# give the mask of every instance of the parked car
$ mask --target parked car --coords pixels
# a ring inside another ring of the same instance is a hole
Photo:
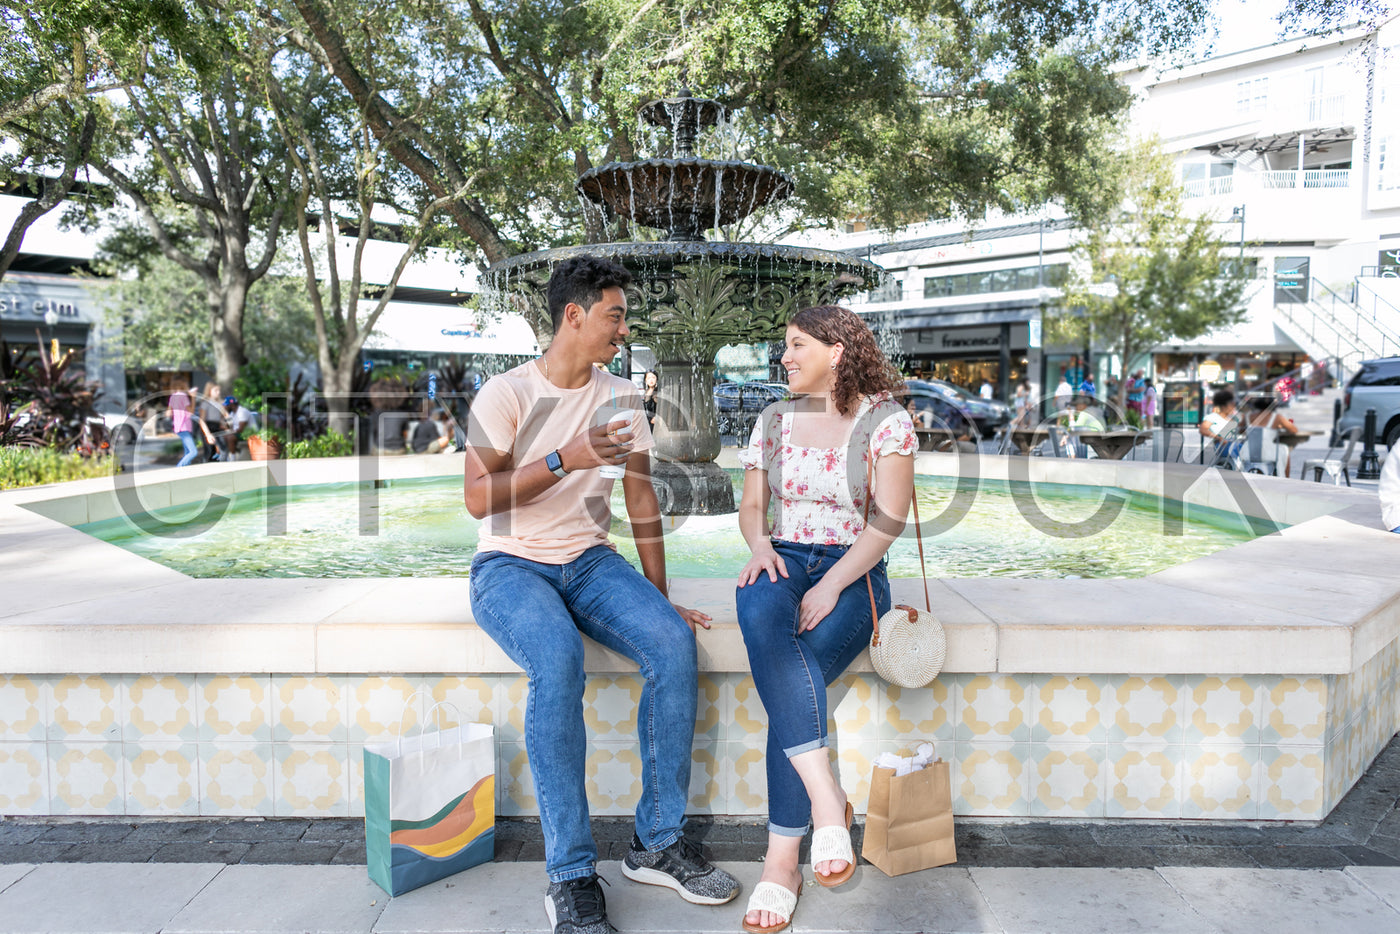
[[[991,437],[1000,428],[1012,420],[1014,414],[1009,406],[997,400],[987,400],[974,393],[942,380],[912,380],[905,380],[906,389],[938,394],[956,407],[975,428],[980,437]]]
[[[1354,427],[1363,428],[1367,409],[1376,409],[1376,436],[1378,441],[1383,440],[1390,449],[1395,449],[1400,440],[1400,356],[1363,361],[1345,388],[1343,412],[1336,426],[1337,434],[1343,434]]]
[[[769,404],[787,398],[788,388],[784,382],[750,381],[742,383],[719,383],[714,388],[714,400],[718,418],[720,434],[746,435],[752,428],[753,421]]]
[[[899,402],[906,404],[911,400],[914,404],[916,429],[931,429],[940,436],[920,435],[920,449],[944,449],[948,446],[947,442],[964,437],[975,442],[978,438],[977,429],[959,406],[942,391],[922,384],[922,381],[910,380],[905,383],[905,391]]]

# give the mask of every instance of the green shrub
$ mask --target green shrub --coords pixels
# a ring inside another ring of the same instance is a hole
[[[9,489],[81,479],[112,476],[119,471],[119,463],[114,457],[84,457],[76,453],[58,451],[50,448],[0,447],[0,490]]]
[[[352,439],[338,432],[332,431],[310,439],[297,441],[286,445],[283,456],[288,459],[301,458],[351,456],[354,452]]]

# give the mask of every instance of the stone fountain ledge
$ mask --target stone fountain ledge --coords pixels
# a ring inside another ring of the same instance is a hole
[[[879,681],[863,655],[833,690],[832,728],[842,782],[863,811],[874,756],[930,738],[953,767],[954,814],[979,816],[1320,821],[1343,796],[1400,725],[1400,539],[1380,529],[1376,494],[1271,478],[1204,473],[1188,466],[981,456],[975,466],[989,480],[1025,470],[1032,481],[1179,493],[1187,506],[1240,512],[1229,484],[1241,483],[1251,512],[1288,528],[1138,580],[932,580],[932,599],[949,633],[949,664],[929,690],[906,691]],[[464,717],[496,724],[499,815],[537,814],[523,738],[526,679],[473,623],[464,580],[195,580],[70,528],[120,514],[111,479],[0,493],[0,814],[355,816],[363,814],[362,748],[421,722],[433,700],[452,700]],[[691,811],[752,816],[766,812],[762,758],[766,726],[735,621],[732,580],[681,580],[672,595],[715,616],[714,629],[702,634]],[[149,509],[267,486],[425,477],[461,470],[460,458],[410,456],[203,466],[144,473],[135,482]],[[634,721],[640,686],[631,662],[590,643],[584,715],[591,727],[587,789],[594,815],[631,813],[640,784]],[[975,462],[932,453],[918,456],[920,473],[945,476]],[[920,604],[921,584],[895,581],[896,601]]]
[[[1354,671],[1400,635],[1400,540],[1381,529],[1375,493],[1251,475],[1244,481],[1258,499],[1260,516],[1290,526],[1277,533],[1134,580],[953,579],[929,581],[933,604],[949,634],[949,672],[1190,672],[1244,674],[1343,674]],[[515,666],[474,625],[464,580],[192,579],[69,527],[120,514],[111,480],[92,480],[0,493],[0,640],[3,672],[515,672]],[[229,464],[144,473],[136,479],[142,502],[149,508],[200,501],[208,494],[231,494],[270,485],[339,482],[365,469],[384,479],[437,476],[461,470],[460,458],[412,456],[358,462],[352,458]],[[1222,476],[1184,466],[983,457],[979,469],[986,479],[1005,480],[1011,467],[1029,468],[1032,482],[1104,485],[1156,494],[1169,478],[1192,483],[1181,499],[1188,504],[1241,513]],[[703,670],[747,671],[730,580],[676,579],[671,590],[675,601],[710,612],[716,623],[700,640]],[[588,666],[594,672],[633,671],[632,662],[592,645]],[[919,455],[921,474],[955,475],[959,461],[952,455]],[[895,602],[923,604],[918,580],[896,580]],[[854,669],[870,671],[863,655]]]

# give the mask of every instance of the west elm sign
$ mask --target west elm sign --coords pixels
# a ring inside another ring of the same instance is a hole
[[[50,311],[63,322],[71,324],[86,324],[97,323],[92,311],[93,297],[86,286],[63,280],[39,280],[22,275],[10,274],[0,285],[0,317],[9,322],[27,322],[42,323]]]

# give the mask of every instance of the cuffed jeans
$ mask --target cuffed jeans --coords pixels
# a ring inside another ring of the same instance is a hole
[[[530,678],[525,715],[525,739],[545,841],[546,869],[552,883],[593,874],[598,852],[590,830],[585,782],[586,748],[582,701],[585,684],[583,635],[638,662],[644,681],[637,713],[642,762],[642,789],[635,813],[636,833],[647,850],[665,849],[680,837],[687,804],[697,697],[696,637],[663,595],[613,549],[599,544],[568,564],[550,565],[498,552],[479,553],[471,565],[470,582],[473,613],[478,624]]]
[[[784,562],[789,577],[770,581],[766,573],[737,591],[737,613],[756,687],[768,716],[766,767],[771,832],[788,836],[803,836],[810,827],[811,807],[807,792],[788,757],[827,746],[827,685],[837,679],[868,644],[873,631],[872,611],[864,575],[842,591],[832,612],[813,629],[797,633],[800,602],[847,551],[847,547],[774,541],[772,546]],[[884,558],[869,573],[879,613],[883,614],[891,604]]]

